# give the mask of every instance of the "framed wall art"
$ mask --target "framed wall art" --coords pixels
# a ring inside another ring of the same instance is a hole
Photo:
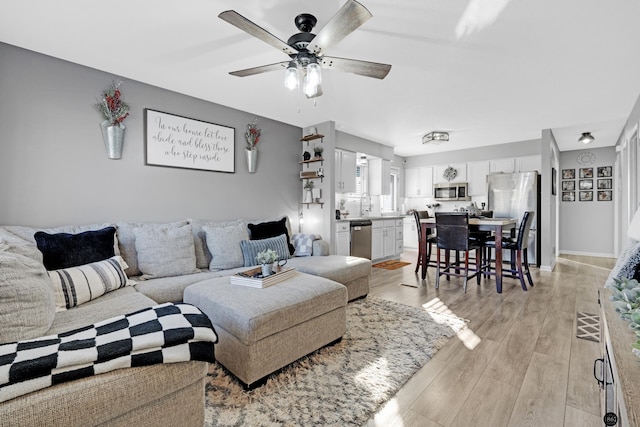
[[[579,191],[579,201],[593,201],[593,191]]]
[[[612,166],[607,166],[603,167],[598,167],[597,170],[597,175],[599,178],[604,177],[604,178],[608,177],[612,177]]]
[[[612,189],[612,179],[608,178],[610,179],[598,179],[597,182],[597,188],[600,189]]]
[[[580,168],[579,171],[579,178],[593,178],[593,168]]]
[[[579,189],[582,190],[589,190],[593,189],[593,180],[591,179],[583,179],[579,180]]]
[[[562,179],[575,179],[575,169],[563,169],[562,172]]]
[[[150,165],[233,173],[235,172],[235,128],[224,126],[149,109],[144,109],[145,164]]]
[[[574,191],[575,189],[575,181],[562,181],[562,190],[565,191]]]
[[[597,200],[600,201],[612,201],[612,191],[610,190],[599,190],[597,193]]]
[[[575,192],[573,191],[563,191],[562,194],[562,201],[565,202],[571,202],[575,201]]]

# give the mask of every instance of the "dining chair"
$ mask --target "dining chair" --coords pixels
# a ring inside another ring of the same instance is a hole
[[[417,274],[422,264],[422,260],[425,249],[427,261],[426,262],[426,266],[433,266],[430,261],[432,253],[432,245],[436,243],[435,234],[429,234],[425,236],[426,241],[423,245],[423,239],[420,220],[430,218],[428,211],[420,211],[414,210],[413,214],[416,222],[418,237],[418,257],[415,270]]]
[[[477,284],[480,284],[482,268],[482,262],[481,247],[476,240],[470,238],[469,221],[469,216],[467,212],[440,213],[436,211],[435,215],[436,221],[436,236],[437,248],[436,271],[436,289],[439,288],[440,275],[446,275],[449,281],[451,275],[464,278],[463,290],[466,294],[467,287],[467,280],[474,277],[477,279]],[[450,264],[450,251],[464,252],[464,270],[460,273],[460,264]],[[475,270],[469,270],[469,252],[475,250]],[[441,250],[445,251],[444,269],[441,270]]]
[[[526,291],[527,287],[523,277],[526,276],[530,286],[534,286],[529,267],[528,256],[529,233],[534,219],[535,213],[527,210],[524,214],[515,237],[503,237],[501,250],[509,250],[511,254],[511,264],[510,268],[502,268],[502,277],[518,278],[522,288]],[[489,250],[496,249],[495,239],[490,238],[484,243]]]

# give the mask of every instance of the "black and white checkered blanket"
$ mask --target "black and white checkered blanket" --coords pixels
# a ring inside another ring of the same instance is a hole
[[[116,317],[88,326],[61,334],[0,345],[0,402],[60,383],[111,371],[115,369],[194,360],[214,362],[213,344],[218,340],[209,318],[193,305],[167,303],[130,314]]]

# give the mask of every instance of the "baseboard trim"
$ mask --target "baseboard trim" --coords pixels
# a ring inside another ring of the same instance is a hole
[[[571,251],[561,250],[559,255],[564,255],[562,254],[568,255],[583,256],[587,256],[605,258],[616,258],[615,254],[609,253],[597,253],[591,252]]]

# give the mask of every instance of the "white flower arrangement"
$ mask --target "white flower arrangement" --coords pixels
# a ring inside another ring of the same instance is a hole
[[[256,257],[256,261],[260,264],[271,264],[278,260],[278,256],[276,252],[274,250],[270,249],[266,249],[266,250],[259,252]]]

